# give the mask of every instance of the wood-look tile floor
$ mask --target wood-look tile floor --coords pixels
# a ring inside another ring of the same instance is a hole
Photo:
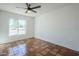
[[[13,42],[0,45],[0,55],[4,56],[2,55],[8,56],[8,49],[13,47],[19,44],[26,44],[27,50],[26,48],[27,51],[25,56],[79,56],[79,52],[66,48],[61,46],[50,43],[39,39],[30,38],[30,39],[21,40]]]

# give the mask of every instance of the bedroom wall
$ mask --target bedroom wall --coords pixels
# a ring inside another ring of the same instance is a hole
[[[45,40],[50,42],[56,44],[69,48],[74,50],[79,51],[79,46],[78,48],[79,42],[79,4],[72,4],[69,6],[67,6],[57,10],[48,12],[49,13],[46,13],[37,17],[36,18],[35,23],[36,21],[35,26],[35,37],[37,37],[37,38]]]
[[[29,38],[34,37],[34,18],[20,15],[8,12],[0,10],[0,44],[3,43],[14,41],[16,40]],[[9,20],[12,19],[17,19],[15,20],[20,19],[26,20],[26,27],[27,25],[26,30],[26,34],[24,35],[17,36],[19,35],[16,36],[13,36],[9,37],[8,34],[9,36],[8,32],[9,34],[9,27],[8,29],[9,25]]]

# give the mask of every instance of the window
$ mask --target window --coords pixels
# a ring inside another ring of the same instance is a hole
[[[9,24],[9,36],[16,35],[25,34],[26,32],[26,20],[18,20],[10,19]]]

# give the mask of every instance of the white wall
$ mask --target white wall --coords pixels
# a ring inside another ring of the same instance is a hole
[[[3,43],[4,43],[17,40],[20,39],[22,39],[34,37],[34,18],[24,16],[12,13],[7,12],[5,11],[1,11],[0,9],[0,44]],[[17,20],[18,19],[22,19],[26,20],[27,23],[26,24],[27,28],[26,26],[26,34],[25,35],[15,36],[9,37],[8,35],[9,31],[8,33],[9,29],[8,31],[9,27],[8,29],[9,25],[9,20],[12,19],[12,18]]]
[[[74,50],[75,50],[79,51],[79,45],[78,47],[79,43],[79,4],[72,4],[72,5],[64,7],[58,10],[49,12],[45,14],[38,16],[35,21],[36,22],[35,25],[35,37],[48,41],[62,46],[73,49]]]

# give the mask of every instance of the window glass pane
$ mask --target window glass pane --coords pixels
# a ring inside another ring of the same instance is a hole
[[[25,34],[26,30],[26,21],[24,20],[19,20],[19,34]]]
[[[19,27],[21,28],[25,28],[26,22],[25,20],[19,20]]]
[[[16,27],[17,21],[13,19],[10,19],[9,24],[9,36],[14,35],[18,34],[17,33],[17,25]]]

